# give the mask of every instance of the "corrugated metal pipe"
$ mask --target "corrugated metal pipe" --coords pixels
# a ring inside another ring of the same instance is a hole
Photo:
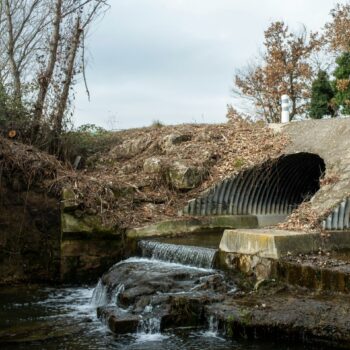
[[[322,223],[323,229],[328,230],[342,230],[349,229],[350,227],[350,198],[347,198],[342,201]]]
[[[219,183],[199,197],[188,202],[188,205],[183,209],[183,213],[196,216],[215,215],[244,215],[248,214],[259,215],[269,215],[273,214],[284,215],[290,214],[300,203],[310,198],[318,191],[320,178],[325,171],[325,164],[322,158],[315,154],[307,153],[298,153],[289,155],[282,156],[274,160],[270,160],[239,173],[239,174],[226,179]]]

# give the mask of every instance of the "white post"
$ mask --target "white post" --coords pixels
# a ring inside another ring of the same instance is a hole
[[[281,111],[282,109],[281,116],[281,123],[288,123],[290,120],[290,100],[288,95],[282,95],[281,98]]]

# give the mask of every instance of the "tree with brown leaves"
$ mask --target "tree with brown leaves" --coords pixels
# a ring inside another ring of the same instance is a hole
[[[341,51],[342,52],[350,50],[350,3],[343,4],[338,4],[332,9],[330,13],[331,19],[325,26],[325,32],[324,36],[326,41],[329,45],[331,49],[337,52]]]
[[[253,103],[256,110],[267,122],[279,122],[281,113],[280,101],[281,95],[286,94],[290,97],[291,103],[291,109],[290,118],[292,119],[297,115],[303,115],[306,110],[308,101],[310,97],[310,87],[314,73],[309,58],[315,52],[321,47],[322,42],[317,33],[308,33],[305,27],[298,34],[290,32],[288,26],[282,21],[272,22],[265,32],[264,51],[261,64],[249,65],[242,70],[238,71],[235,77],[235,86],[233,91],[237,95],[248,99]]]

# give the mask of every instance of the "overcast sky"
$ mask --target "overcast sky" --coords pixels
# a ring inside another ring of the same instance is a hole
[[[165,124],[171,124],[188,122],[208,123],[225,121],[226,105],[233,101],[231,91],[235,69],[239,68],[256,55],[263,42],[263,33],[271,21],[284,20],[291,28],[298,29],[303,22],[310,30],[318,30],[329,18],[329,12],[336,2],[331,0],[131,0],[110,0],[111,8],[105,16],[95,24],[90,33],[89,44],[87,76],[92,100],[88,101],[83,84],[78,84],[75,105],[74,125],[78,126],[82,124],[93,123],[109,129],[122,129],[149,125],[155,120],[159,120]]]

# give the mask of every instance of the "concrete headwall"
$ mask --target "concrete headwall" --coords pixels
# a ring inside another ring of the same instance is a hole
[[[205,192],[200,196],[190,201],[183,211],[184,214],[197,215],[226,215],[249,214],[272,215],[276,214],[287,215],[302,202],[310,200],[312,209],[319,213],[320,217],[325,219],[323,227],[332,230],[349,228],[350,204],[349,199],[350,191],[350,119],[313,120],[294,122],[284,125],[278,125],[277,132],[282,132],[291,140],[280,158],[272,160],[245,170],[234,176],[230,176]]]

